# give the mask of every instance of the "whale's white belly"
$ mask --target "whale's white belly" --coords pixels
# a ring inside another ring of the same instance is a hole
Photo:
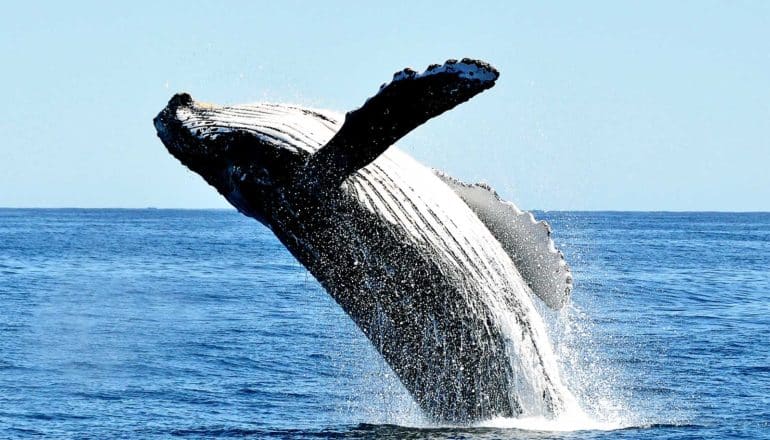
[[[534,304],[534,296],[507,253],[481,220],[453,190],[430,170],[399,149],[394,146],[372,163],[350,177],[347,183],[363,206],[398,230],[416,246],[421,247],[444,263],[445,276],[460,276],[474,291],[465,293],[479,297],[469,299],[469,307],[478,299],[496,315],[495,322],[501,332],[509,341],[506,348],[513,375],[511,379],[524,414],[543,415],[559,410],[573,399],[561,381],[555,356],[543,321]]]
[[[458,269],[464,271],[476,281],[491,288],[504,288],[528,290],[511,260],[499,243],[477,216],[449,187],[430,170],[399,149],[393,147],[375,161],[351,177],[352,188],[361,202],[370,211],[390,223],[403,229],[417,245],[429,247]]]

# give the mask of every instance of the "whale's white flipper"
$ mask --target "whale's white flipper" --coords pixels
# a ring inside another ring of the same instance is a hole
[[[434,171],[476,214],[500,243],[511,258],[524,279],[536,295],[552,308],[559,309],[567,302],[572,288],[572,275],[562,253],[556,248],[551,236],[551,228],[546,221],[536,221],[532,213],[520,210],[511,202],[502,200],[492,188],[484,184],[466,184],[439,171]]]

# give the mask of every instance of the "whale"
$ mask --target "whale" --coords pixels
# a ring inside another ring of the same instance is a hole
[[[488,63],[468,58],[431,65],[423,72],[401,69],[360,107],[342,115],[333,111],[272,103],[217,105],[195,100],[187,93],[177,93],[154,119],[157,134],[169,153],[218,191],[237,211],[262,223],[313,276],[369,340],[430,420],[466,424],[496,417],[558,416],[572,399],[563,381],[542,312],[561,308],[569,301],[573,277],[562,253],[554,246],[549,225],[500,197],[489,185],[466,183],[421,164],[394,144],[420,125],[493,87],[501,74]]]

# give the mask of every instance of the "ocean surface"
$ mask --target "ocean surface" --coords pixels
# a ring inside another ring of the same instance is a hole
[[[586,412],[585,420],[493,420],[465,427],[437,426],[424,419],[413,402],[356,326],[264,227],[233,211],[135,210],[0,210],[0,438],[344,438],[441,439],[445,438],[672,439],[770,438],[770,213],[675,213],[545,212],[538,215],[552,223],[556,240],[572,266],[576,286],[570,306],[558,314],[543,309],[566,381]]]

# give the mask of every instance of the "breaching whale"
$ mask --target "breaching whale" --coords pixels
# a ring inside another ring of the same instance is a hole
[[[375,346],[428,417],[438,421],[466,423],[499,416],[537,415],[551,417],[562,411],[570,395],[562,383],[544,324],[535,304],[536,297],[557,310],[568,300],[572,284],[569,268],[551,240],[549,226],[501,199],[490,187],[481,184],[469,185],[422,165],[392,145],[416,127],[493,86],[500,74],[486,62],[466,59],[430,66],[422,74],[405,68],[360,107],[342,116],[332,112],[279,104],[220,106],[197,102],[185,93],[175,95],[154,120],[158,135],[172,155],[202,177],[242,213],[264,223],[321,284]]]

